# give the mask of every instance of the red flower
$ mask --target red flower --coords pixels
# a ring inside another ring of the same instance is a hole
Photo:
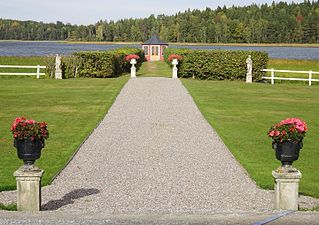
[[[134,54],[131,54],[127,55],[124,59],[126,60],[124,61],[130,62],[131,60],[132,59],[136,59],[137,61],[140,57],[138,55]]]
[[[300,119],[298,118],[288,118],[270,128],[268,132],[268,136],[272,138],[274,142],[279,141],[281,142],[286,141],[301,141],[304,137],[308,129],[306,123]]]
[[[168,57],[168,61],[172,61],[174,59],[181,60],[182,58],[183,57],[177,54],[172,54]]]
[[[36,122],[33,120],[26,120],[26,123],[29,124],[34,124]]]
[[[29,138],[33,141],[36,139],[42,139],[40,140],[46,139],[49,137],[49,133],[47,129],[47,123],[43,122],[39,123],[34,120],[27,120],[27,119],[23,117],[19,117],[14,120],[14,121],[10,129],[12,132],[14,138],[22,140],[22,139]]]

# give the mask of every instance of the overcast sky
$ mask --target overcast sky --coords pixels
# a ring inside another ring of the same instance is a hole
[[[215,9],[219,6],[245,5],[249,5],[253,3],[259,4],[264,3],[272,3],[272,0],[189,0],[160,0],[156,1],[150,0],[76,0],[0,0],[0,18],[8,19],[29,20],[48,22],[52,22],[61,21],[65,23],[80,24],[93,24],[100,20],[116,20],[124,18],[142,18],[147,17],[152,14],[156,15],[161,14],[171,15],[179,11],[184,11],[188,9],[204,9],[207,7]],[[303,0],[294,0],[294,2],[303,2]]]

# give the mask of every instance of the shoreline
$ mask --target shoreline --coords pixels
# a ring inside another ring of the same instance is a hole
[[[295,44],[283,43],[193,43],[173,42],[168,42],[169,45],[184,46],[228,46],[249,47],[294,47],[307,48],[305,47],[312,48],[319,48],[319,44],[301,44],[293,43]],[[71,41],[59,40],[55,41],[49,40],[38,40],[34,41],[30,40],[0,40],[0,44],[2,42],[22,42],[39,43],[48,42],[52,43],[71,44],[86,44],[107,45],[140,45],[143,43],[141,42],[110,42],[104,41],[106,42],[92,41]]]

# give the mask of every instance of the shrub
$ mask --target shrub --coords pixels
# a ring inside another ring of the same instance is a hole
[[[108,51],[86,51],[76,52],[69,56],[63,56],[62,59],[61,66],[63,78],[89,77],[94,78],[101,78],[116,77],[129,72],[131,66],[129,62],[125,61],[125,56],[131,54],[137,54],[140,58],[137,62],[136,68],[139,69],[142,63],[145,59],[143,50],[138,48],[121,48],[117,49]],[[55,69],[54,64],[55,61],[52,59],[47,62],[47,71],[53,78]]]
[[[246,58],[247,60],[248,55],[252,55],[253,65],[253,77],[254,81],[259,81],[264,74],[261,70],[267,68],[268,54],[264,52],[252,51],[237,51],[215,50],[202,50],[180,49],[175,49],[169,48],[165,50],[164,57],[165,61],[169,63],[168,61],[168,57],[173,54],[177,54],[182,56],[182,59],[179,63],[179,76],[185,78],[194,76],[196,78],[201,79],[224,80],[245,80],[247,71]]]
[[[80,67],[83,63],[82,58],[80,58],[74,55],[73,55],[66,57],[62,57],[61,61],[62,73],[64,79],[73,78],[79,77],[79,72],[78,72]]]
[[[116,60],[115,65],[116,65],[116,69],[118,72],[118,74],[127,73],[129,73],[130,72],[131,64],[125,60],[125,57],[128,55],[133,54],[139,56],[139,60],[138,58],[137,63],[135,66],[137,69],[137,71],[145,60],[145,57],[144,52],[142,49],[138,48],[120,48],[110,51],[116,56]]]
[[[79,65],[79,69],[78,71],[79,77],[103,78],[109,77],[113,77],[116,75],[115,64],[115,58],[114,54],[111,53],[106,51],[89,51],[85,52],[78,52],[74,53],[74,55],[77,59],[78,62],[83,62]]]
[[[55,69],[55,57],[52,56],[48,56],[44,58],[44,61],[46,68],[45,70],[47,75],[50,77],[48,78],[54,78],[55,74],[54,75]]]

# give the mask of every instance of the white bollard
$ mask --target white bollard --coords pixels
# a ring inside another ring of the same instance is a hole
[[[131,59],[130,64],[132,65],[131,70],[131,78],[135,78],[136,76],[136,67],[134,66],[137,62],[136,59]]]
[[[172,78],[178,78],[178,70],[177,66],[178,64],[178,60],[177,59],[173,59],[172,61],[173,69],[172,68],[173,73]]]

